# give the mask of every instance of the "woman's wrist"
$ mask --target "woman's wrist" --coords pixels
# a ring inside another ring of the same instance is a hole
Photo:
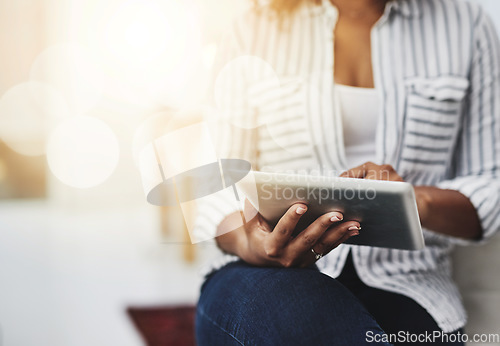
[[[475,207],[467,197],[458,191],[454,190],[441,189],[433,186],[416,186],[414,188],[420,220],[423,227],[436,232],[461,238],[470,239],[479,239],[482,234],[482,228]]]
[[[221,222],[217,228],[217,233],[216,242],[218,247],[224,252],[231,255],[235,255],[240,257],[242,248],[245,246],[246,240],[246,236],[244,228],[241,225],[241,216],[240,212],[236,212],[229,215]]]
[[[429,187],[425,186],[415,186],[414,188],[417,206],[418,211],[421,224],[424,227],[426,227],[430,212],[431,208],[432,200],[432,196],[429,192]]]

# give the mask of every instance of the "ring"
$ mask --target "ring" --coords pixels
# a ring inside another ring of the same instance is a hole
[[[318,260],[322,258],[323,256],[323,254],[315,252],[316,251],[312,248],[311,247],[311,251],[314,255],[316,260]]]

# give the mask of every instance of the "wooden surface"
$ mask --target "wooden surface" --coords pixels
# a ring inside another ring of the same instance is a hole
[[[151,346],[191,346],[195,345],[194,326],[195,310],[195,306],[179,306],[175,307],[141,308],[130,308],[126,310],[144,340],[146,345]]]

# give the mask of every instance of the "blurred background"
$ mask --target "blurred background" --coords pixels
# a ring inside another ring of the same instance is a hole
[[[211,244],[191,245],[185,231],[183,216],[177,207],[156,207],[147,203],[137,165],[137,157],[144,144],[144,133],[152,118],[166,122],[179,113],[185,113],[204,102],[219,38],[236,15],[248,6],[247,1],[221,0],[0,0],[0,217],[0,346],[29,345],[142,345],[142,340],[125,310],[130,307],[147,307],[195,304],[201,281],[200,266],[216,254]]]
[[[145,143],[147,129],[159,119],[167,123],[172,119],[192,115],[205,101],[211,78],[210,70],[217,51],[217,41],[234,17],[250,5],[247,0],[0,0],[0,194],[0,346],[33,345],[69,346],[86,345],[139,345],[144,344],[126,311],[131,307],[195,305],[201,281],[200,267],[218,254],[211,243],[191,245],[179,207],[153,207],[147,203],[137,165],[138,155]],[[472,317],[470,332],[499,332],[498,314],[492,310],[500,307],[500,283],[496,280],[481,280],[473,266],[490,266],[500,247],[499,240],[479,249],[459,249],[456,258],[456,274]],[[477,0],[487,8],[496,24],[500,24],[500,3],[496,0]]]

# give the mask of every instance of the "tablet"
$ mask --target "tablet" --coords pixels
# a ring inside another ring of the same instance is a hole
[[[425,246],[413,188],[409,183],[348,178],[257,172],[253,172],[254,180],[242,180],[238,186],[267,222],[274,226],[291,205],[299,202],[304,203],[308,206],[308,211],[301,218],[296,230],[302,230],[322,214],[334,211],[340,211],[344,216],[344,220],[355,220],[359,222],[362,228],[358,236],[349,238],[346,244],[361,245],[409,250],[419,250]],[[255,183],[257,188],[257,193],[252,193],[255,189]]]

